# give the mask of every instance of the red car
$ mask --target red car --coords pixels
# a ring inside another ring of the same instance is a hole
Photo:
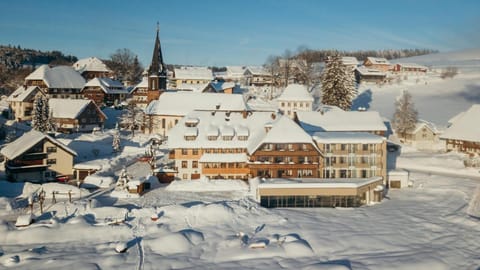
[[[58,182],[62,182],[65,183],[69,181],[69,177],[68,176],[60,175],[62,176],[57,176],[56,179]]]

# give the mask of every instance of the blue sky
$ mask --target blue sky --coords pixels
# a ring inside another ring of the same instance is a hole
[[[147,67],[151,59],[157,20],[160,24],[160,34],[165,63],[201,65],[234,65],[263,64],[269,55],[280,55],[287,49],[294,51],[301,46],[316,49],[338,49],[342,50],[408,48],[429,48],[447,51],[480,47],[480,1],[405,0],[392,1],[382,0],[321,1],[311,0],[184,0],[153,1],[93,0],[74,1],[64,0],[32,1],[17,0],[0,2],[0,44],[9,44],[43,50],[58,50],[81,58],[91,56],[106,58],[118,48],[128,48],[138,55],[141,62]]]

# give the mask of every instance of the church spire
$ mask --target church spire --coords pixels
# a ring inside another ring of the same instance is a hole
[[[157,21],[157,30],[155,44],[151,64],[148,71],[149,81],[149,90],[160,90],[158,89],[165,90],[166,88],[166,83],[167,71],[165,63],[163,62],[163,58],[162,54],[160,41],[159,36],[159,24]]]

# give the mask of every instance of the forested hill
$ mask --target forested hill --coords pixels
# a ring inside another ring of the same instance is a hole
[[[305,59],[311,62],[323,62],[330,56],[337,54],[341,56],[351,56],[356,57],[359,61],[363,61],[368,57],[380,57],[385,58],[389,60],[394,59],[423,55],[434,53],[438,53],[438,50],[426,49],[399,49],[377,50],[362,50],[352,51],[326,50],[300,49],[296,54],[295,58]]]
[[[63,64],[70,65],[77,61],[77,57],[70,55],[65,55],[59,51],[42,51],[31,49],[24,49],[19,46],[4,45],[0,45],[0,64],[4,69],[11,70],[21,69],[26,67],[30,68],[37,67],[43,64],[49,64],[56,65]]]

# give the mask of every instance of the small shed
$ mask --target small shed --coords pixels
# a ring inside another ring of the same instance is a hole
[[[172,168],[168,168],[164,167],[165,168],[158,168],[154,170],[155,173],[160,183],[169,183],[173,181],[177,172],[176,170]]]
[[[404,188],[408,186],[409,178],[409,172],[405,170],[399,169],[394,170],[388,171],[387,175],[388,183],[388,187],[393,189],[396,188]]]

